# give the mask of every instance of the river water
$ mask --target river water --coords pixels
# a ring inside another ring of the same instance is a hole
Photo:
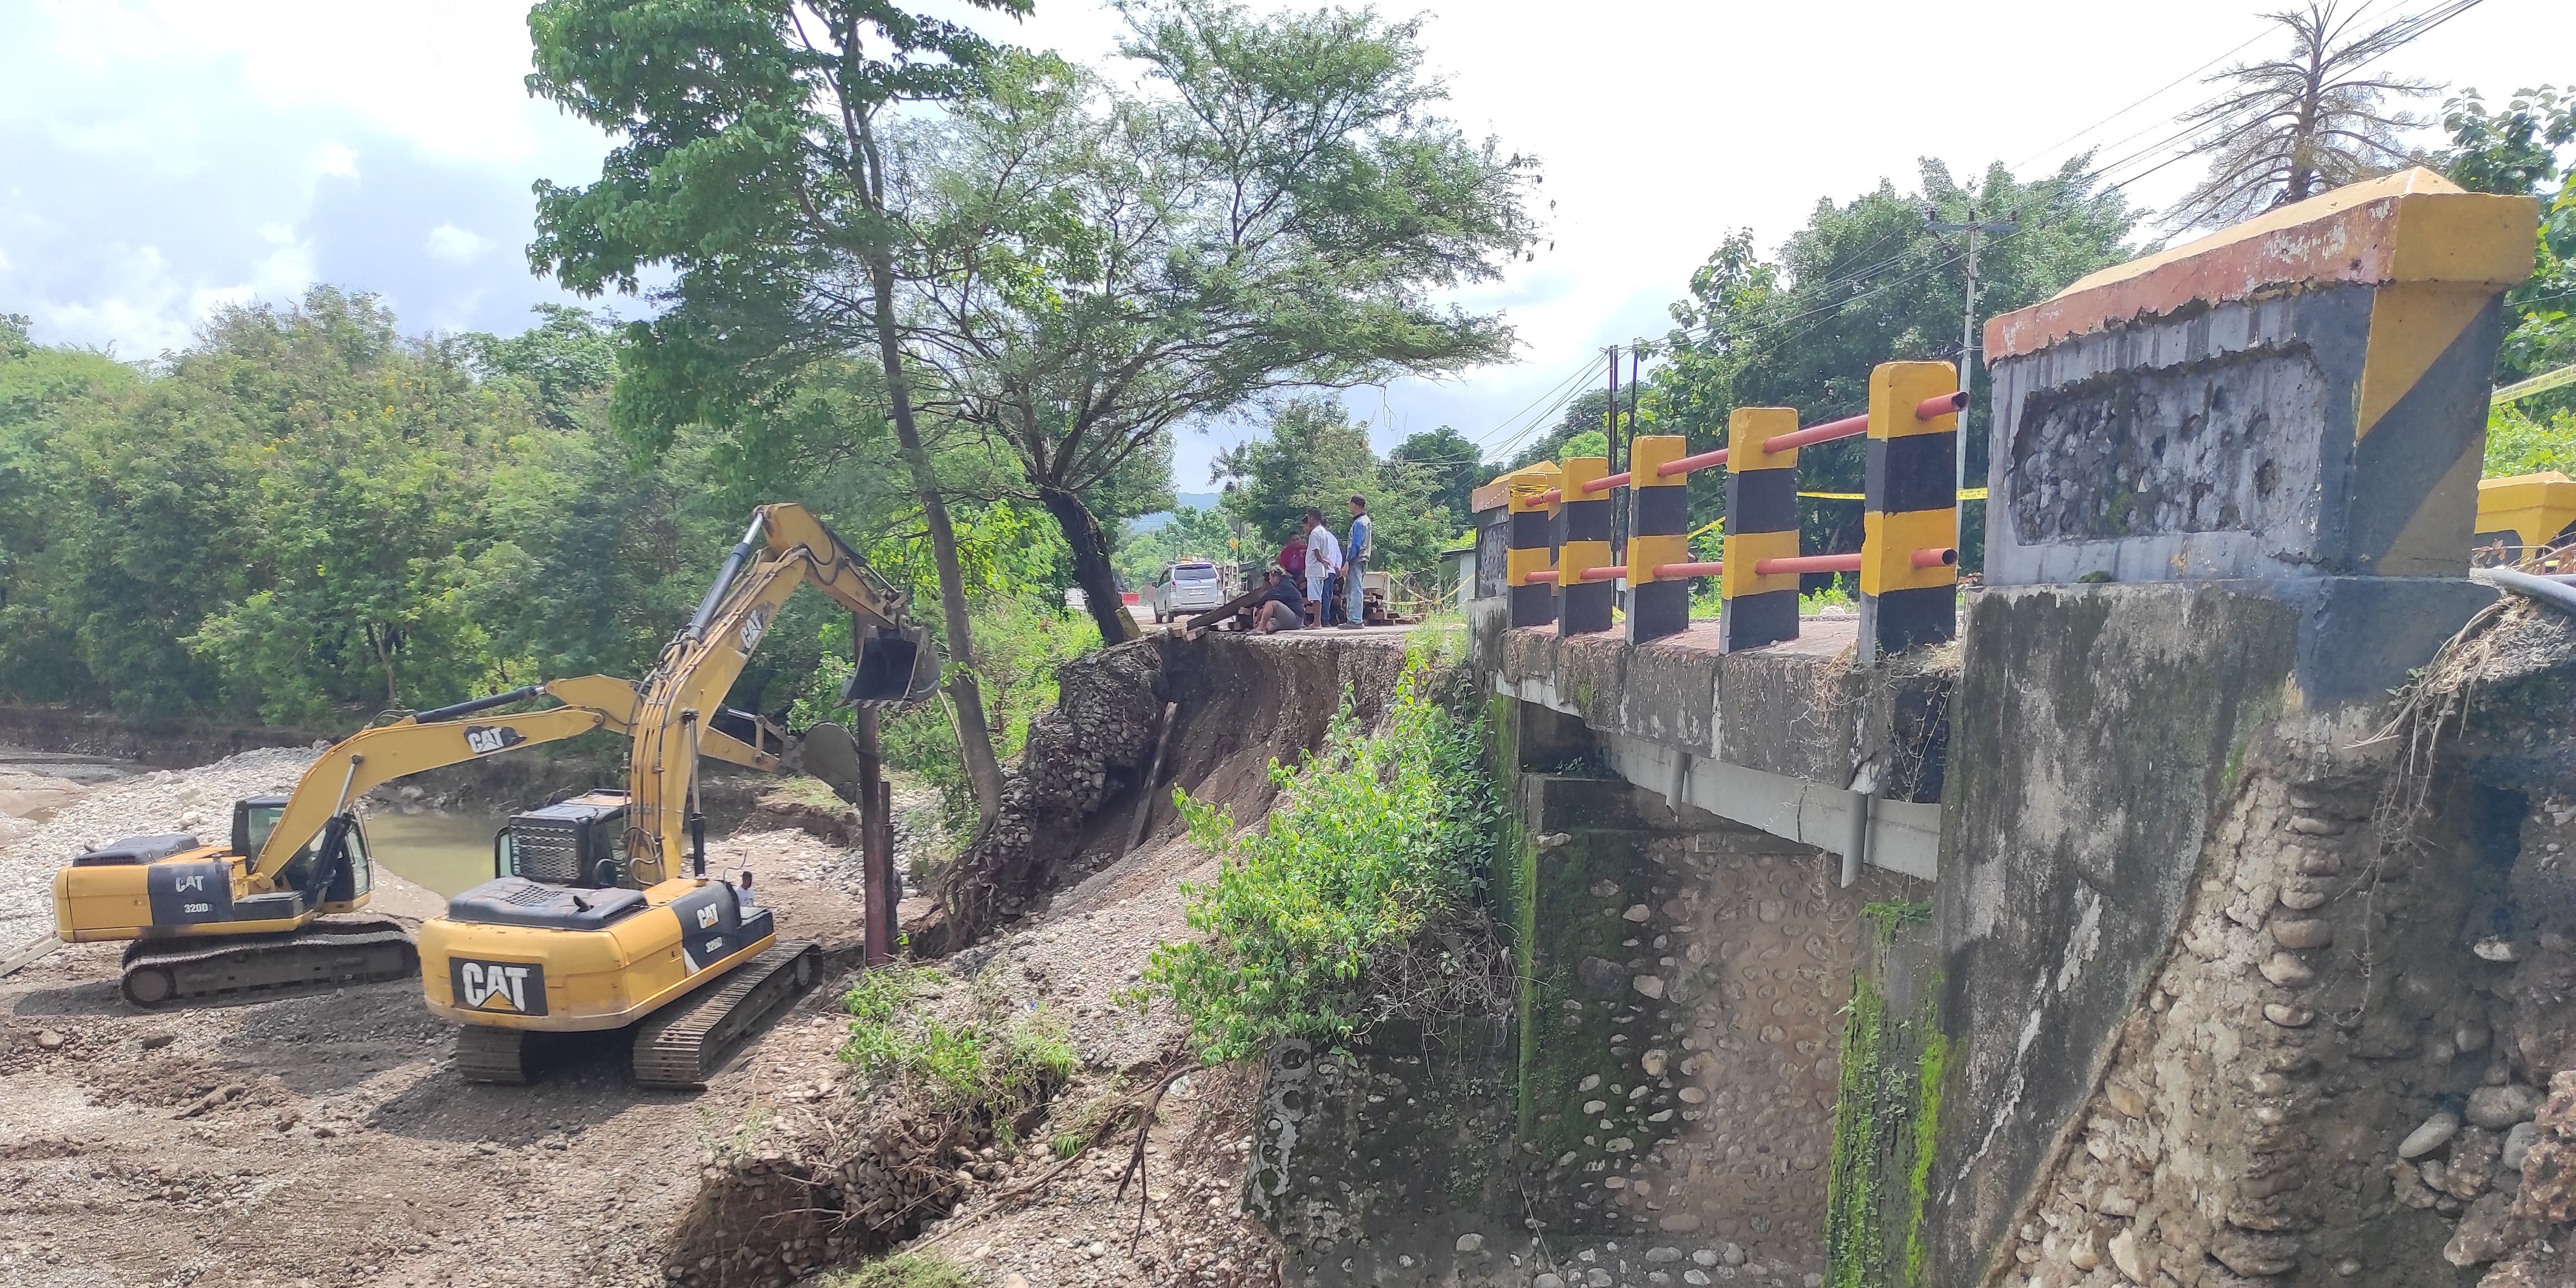
[[[505,821],[501,815],[425,810],[414,813],[378,808],[363,819],[366,835],[377,861],[396,874],[445,898],[493,878],[493,838]]]

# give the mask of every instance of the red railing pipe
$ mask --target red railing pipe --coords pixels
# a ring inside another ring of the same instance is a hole
[[[1587,582],[1613,580],[1626,577],[1628,571],[1625,564],[1597,566],[1585,569],[1580,574],[1580,579]]]
[[[1560,573],[1556,570],[1543,570],[1529,573],[1524,576],[1522,584],[1553,584],[1558,582]]]
[[[1911,565],[1918,569],[1923,569],[1956,564],[1958,560],[1958,551],[1954,548],[1918,548],[1911,553]]]
[[[1528,504],[1535,505],[1547,505],[1562,502],[1563,496],[1561,488],[1551,488],[1534,495],[1528,499]]]
[[[1723,565],[1721,561],[1672,563],[1657,565],[1652,574],[1658,581],[1706,576],[1722,575]]]
[[[1580,487],[1580,491],[1586,494],[1602,492],[1629,485],[1632,478],[1632,472],[1625,471],[1585,482]]]
[[[1861,568],[1864,555],[1856,553],[1774,558],[1758,561],[1754,569],[1757,575],[1795,574],[1857,571]]]
[[[1766,454],[1867,433],[1868,414],[1856,415],[1808,427],[1770,439],[1762,446]],[[1916,420],[1929,420],[1961,410],[1967,403],[1967,394],[1960,392],[1921,400],[1913,410]]]
[[[1722,448],[1713,451],[1675,459],[1659,465],[1656,472],[1658,477],[1668,477],[1726,463],[1730,450]]]

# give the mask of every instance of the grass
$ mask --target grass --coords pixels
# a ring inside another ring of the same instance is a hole
[[[1078,1062],[1059,1021],[1041,1010],[1015,1010],[989,978],[977,981],[971,1016],[960,1022],[940,1017],[919,1004],[928,971],[902,962],[865,972],[843,998],[852,1023],[839,1055],[869,1076],[886,1080],[934,1113],[972,1115],[989,1125],[1001,1147],[1015,1150],[1014,1120],[1024,1111],[1044,1102],[1073,1072]]]
[[[874,1262],[837,1280],[833,1288],[981,1288],[981,1278],[942,1255],[929,1252],[905,1252]]]

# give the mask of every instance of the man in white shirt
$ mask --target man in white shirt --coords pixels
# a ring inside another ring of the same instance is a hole
[[[1317,625],[1325,624],[1328,618],[1324,617],[1329,578],[1341,570],[1341,554],[1338,540],[1324,522],[1320,509],[1309,509],[1305,516],[1307,552],[1306,561],[1307,601],[1318,615]]]

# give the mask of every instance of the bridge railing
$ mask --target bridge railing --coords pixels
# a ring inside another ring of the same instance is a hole
[[[1511,538],[1506,577],[1512,626],[1555,625],[1564,636],[1612,630],[1619,581],[1630,586],[1626,633],[1633,643],[1666,638],[1687,628],[1692,581],[1713,576],[1720,582],[1720,648],[1729,651],[1794,640],[1799,632],[1799,577],[1810,572],[1857,572],[1861,578],[1861,649],[1872,657],[1952,638],[1957,555],[1957,421],[1967,399],[1948,364],[1898,361],[1874,368],[1864,414],[1800,428],[1794,408],[1738,408],[1730,417],[1727,447],[1688,455],[1682,436],[1642,436],[1633,441],[1629,470],[1610,474],[1605,457],[1575,457],[1508,475]],[[1862,435],[1869,439],[1864,488],[1864,540],[1859,552],[1801,555],[1796,456],[1800,447]],[[1726,467],[1726,532],[1719,561],[1694,561],[1688,548],[1687,479],[1693,471]],[[1624,490],[1630,512],[1626,550],[1613,551],[1612,508]]]

